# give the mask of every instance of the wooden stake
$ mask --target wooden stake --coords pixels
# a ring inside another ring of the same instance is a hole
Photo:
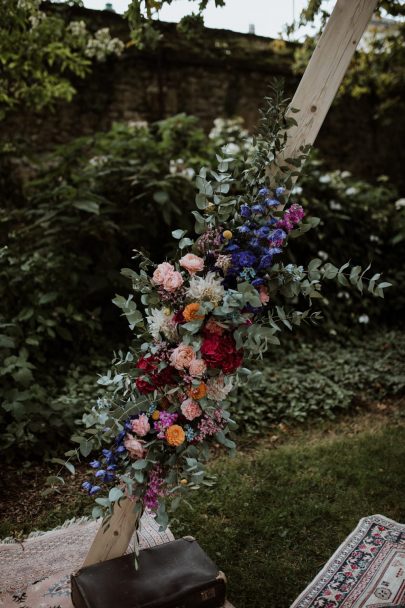
[[[298,113],[286,113],[297,121],[297,126],[291,127],[288,131],[288,137],[282,158],[294,158],[300,155],[299,149],[303,146],[313,144],[350,63],[360,39],[366,28],[377,4],[377,0],[337,0],[335,7],[320,38],[306,69],[291,103],[291,107],[299,110]]]
[[[127,550],[130,541],[135,529],[138,517],[134,509],[135,503],[128,499],[123,499],[119,504],[115,502],[113,513],[109,522],[109,528],[101,524],[88,553],[82,567],[85,567],[124,555]]]

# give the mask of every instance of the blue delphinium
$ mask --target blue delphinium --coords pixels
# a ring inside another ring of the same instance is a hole
[[[258,215],[262,215],[266,213],[266,209],[263,205],[259,204],[254,204],[251,209],[253,213]]]
[[[267,226],[261,226],[260,228],[255,231],[255,235],[259,238],[265,239],[265,238],[269,236],[270,232],[270,228]]]
[[[240,215],[244,218],[250,218],[252,214],[251,208],[247,205],[245,204],[241,206],[240,211]]]

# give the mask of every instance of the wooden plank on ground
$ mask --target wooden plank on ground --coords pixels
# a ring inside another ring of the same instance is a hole
[[[89,566],[98,563],[124,555],[128,548],[132,536],[134,532],[138,516],[134,511],[134,502],[127,498],[119,503],[115,503],[113,513],[110,519],[108,528],[100,526],[84,562],[83,567]]]

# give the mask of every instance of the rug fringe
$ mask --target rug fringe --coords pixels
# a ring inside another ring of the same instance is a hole
[[[89,522],[96,521],[90,516],[82,516],[80,517],[74,517],[65,521],[64,523],[50,530],[44,531],[40,530],[36,530],[29,533],[23,540],[28,540],[39,537],[52,532],[68,528],[73,525],[83,524]],[[13,537],[7,537],[3,539],[0,539],[0,544],[17,544],[22,541]]]

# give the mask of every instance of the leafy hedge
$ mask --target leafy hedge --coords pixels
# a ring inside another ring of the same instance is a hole
[[[373,401],[404,394],[405,390],[405,334],[398,331],[390,331],[368,332],[362,337],[345,341],[333,339],[311,341],[296,340],[290,351],[280,354],[274,352],[256,365],[256,369],[249,382],[239,389],[238,393],[233,399],[236,413],[235,418],[241,429],[255,433],[262,432],[264,427],[280,422],[303,421],[312,416],[323,416],[332,417],[340,410],[347,410],[355,403],[360,404],[365,401]]]
[[[36,162],[28,171],[36,176],[29,181],[17,179],[13,159],[3,157],[0,162],[8,170],[2,173],[3,205],[0,211],[0,237],[5,246],[0,249],[0,348],[2,355],[0,366],[0,427],[3,435],[2,448],[11,452],[15,444],[27,451],[42,453],[68,437],[83,406],[83,397],[62,404],[57,395],[70,393],[70,366],[92,366],[99,353],[109,354],[114,346],[127,340],[126,326],[111,303],[115,293],[126,293],[127,285],[119,270],[128,264],[134,248],[147,250],[152,259],[161,260],[173,246],[171,231],[174,225],[190,228],[195,189],[192,180],[195,168],[214,163],[216,149],[226,141],[230,141],[230,152],[241,160],[250,148],[240,121],[217,120],[213,132],[207,138],[195,118],[181,115],[153,124],[117,124],[108,132],[78,139]],[[395,283],[385,302],[375,299],[361,300],[343,286],[339,293],[320,305],[326,317],[325,327],[332,332],[342,331],[350,325],[360,327],[358,320],[395,322],[405,303],[401,285],[405,277],[402,261],[405,253],[405,210],[393,186],[382,180],[373,185],[356,180],[345,172],[326,172],[317,159],[309,162],[299,198],[309,212],[321,218],[320,228],[295,242],[291,249],[294,259],[301,260],[318,255],[338,264],[353,251],[353,262],[366,265],[370,260],[377,271],[384,270],[384,278]]]

